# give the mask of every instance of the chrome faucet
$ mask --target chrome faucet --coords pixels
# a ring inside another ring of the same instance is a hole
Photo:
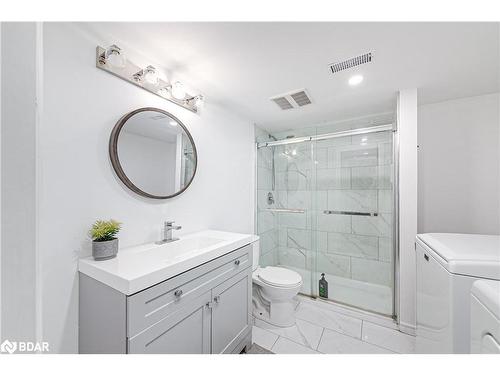
[[[181,226],[175,226],[172,224],[176,221],[165,221],[164,224],[164,238],[160,241],[155,242],[158,244],[162,244],[172,242],[178,240],[180,239],[178,238],[173,238],[172,235],[172,231],[174,230],[178,230],[182,228]]]

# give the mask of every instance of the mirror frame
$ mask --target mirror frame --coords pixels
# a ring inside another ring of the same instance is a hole
[[[123,182],[125,186],[137,194],[144,197],[155,199],[169,199],[181,194],[190,186],[196,174],[198,163],[198,159],[197,150],[193,139],[190,133],[184,124],[176,117],[164,110],[153,107],[143,107],[130,112],[121,117],[112,130],[109,141],[109,153],[112,166],[119,179]],[[195,159],[195,164],[193,174],[189,182],[180,190],[174,194],[164,196],[154,195],[146,192],[137,187],[127,176],[122,167],[118,155],[118,140],[122,129],[129,119],[136,114],[144,111],[151,111],[163,114],[171,118],[179,124],[187,135],[193,147],[193,152]]]

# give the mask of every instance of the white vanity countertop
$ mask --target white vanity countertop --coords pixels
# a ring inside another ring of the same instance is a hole
[[[91,257],[79,259],[79,272],[99,281],[127,295],[135,293],[214,259],[258,240],[258,236],[251,234],[245,234],[208,230],[183,236],[180,240],[160,245],[153,243],[121,249],[115,258],[103,261],[96,261]]]

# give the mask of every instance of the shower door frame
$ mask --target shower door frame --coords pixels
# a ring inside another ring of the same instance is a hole
[[[392,131],[392,150],[393,172],[393,244],[393,284],[392,319],[399,325],[400,275],[399,223],[399,136],[397,126],[397,122],[389,124],[362,128],[310,136],[306,136],[267,142],[256,142],[254,166],[255,164],[255,181],[254,198],[256,211],[255,220],[255,230],[257,230],[258,221],[257,208],[257,189],[258,149],[265,147],[270,147],[321,140],[373,133],[388,131]],[[311,153],[314,154],[314,145],[312,142]],[[359,307],[355,307],[361,310],[365,310]],[[333,302],[342,303],[332,300]]]

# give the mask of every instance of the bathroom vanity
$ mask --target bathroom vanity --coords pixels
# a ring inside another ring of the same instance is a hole
[[[88,258],[79,260],[79,353],[128,353],[132,354],[155,353],[239,353],[251,345],[252,250],[257,236],[217,231],[205,231],[184,237],[177,241],[160,245],[149,244],[121,250],[116,258],[101,262]]]

